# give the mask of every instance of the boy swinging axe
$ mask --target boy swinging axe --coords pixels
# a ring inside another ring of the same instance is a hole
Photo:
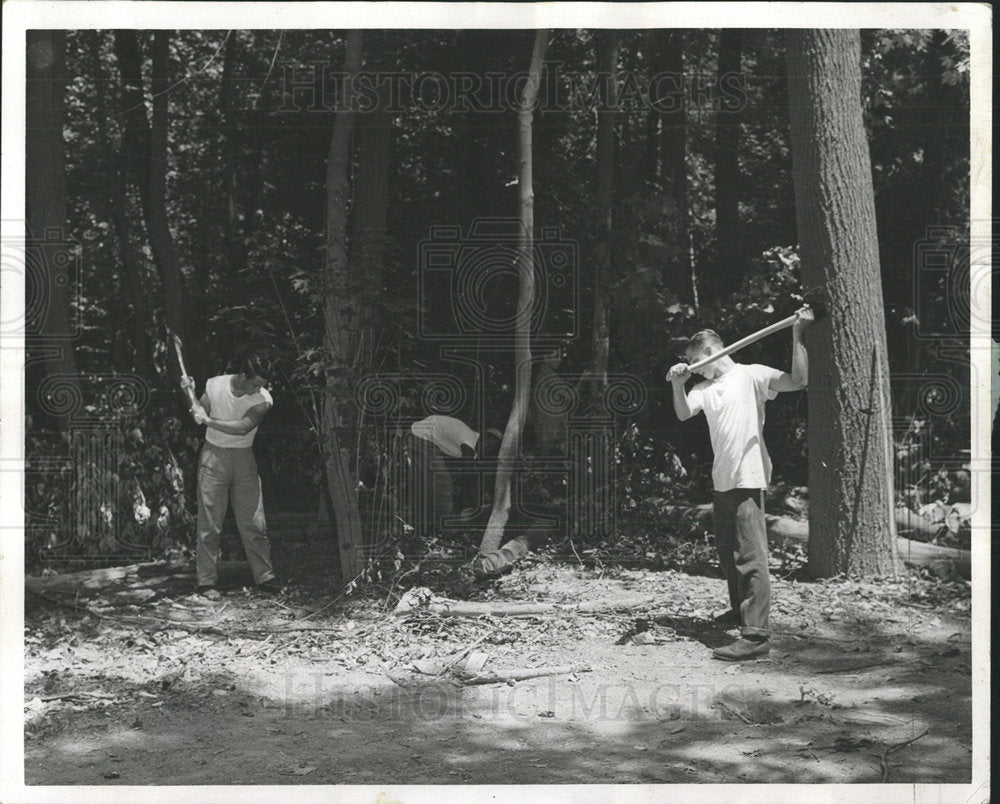
[[[666,377],[671,382],[675,414],[683,421],[701,412],[707,417],[714,456],[712,473],[715,538],[720,564],[728,586],[730,609],[715,619],[721,625],[741,627],[741,639],[712,651],[715,658],[731,661],[755,659],[770,653],[770,588],[764,498],[771,474],[771,461],[763,441],[764,403],[780,393],[805,389],[808,378],[808,357],[801,333],[816,319],[812,308],[806,304],[790,317],[726,348],[714,330],[702,330],[689,339],[682,362],[672,366]],[[792,330],[792,361],[790,373],[759,364],[737,364],[729,355],[752,342],[789,326]],[[684,384],[695,372],[705,378],[686,393]]]
[[[200,452],[198,474],[197,593],[211,600],[219,600],[220,594],[216,588],[223,522],[228,506],[232,504],[238,529],[257,589],[265,593],[278,593],[282,588],[273,571],[260,479],[252,446],[258,428],[272,405],[271,393],[264,387],[273,375],[273,362],[268,351],[245,349],[238,357],[237,373],[209,378],[200,401],[196,396],[194,381],[185,371],[180,338],[170,331],[182,373],[181,386],[188,396],[194,421],[206,427],[205,441]]]

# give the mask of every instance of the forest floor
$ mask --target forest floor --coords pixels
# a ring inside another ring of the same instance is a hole
[[[151,567],[99,588],[25,595],[25,780],[28,785],[122,785],[686,783],[968,783],[971,776],[972,727],[970,601],[967,583],[936,581],[911,572],[891,580],[811,582],[775,577],[773,585],[773,651],[767,659],[738,665],[711,659],[711,649],[737,636],[715,625],[711,616],[724,610],[724,583],[710,570],[603,567],[585,569],[575,562],[530,558],[500,579],[476,585],[463,563],[426,561],[406,578],[345,597],[330,579],[332,557],[302,544],[276,548],[277,571],[289,582],[285,592],[270,598],[242,588],[251,581],[245,563],[223,562],[218,602],[192,596],[192,569]],[[399,617],[391,612],[401,590],[418,586],[459,599],[497,602],[571,602],[620,599],[625,607],[592,614],[568,611],[524,617],[447,618],[422,608]],[[567,672],[520,681],[470,685],[460,669],[486,672],[559,666]]]

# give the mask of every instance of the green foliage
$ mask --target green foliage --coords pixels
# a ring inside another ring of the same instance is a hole
[[[195,480],[199,442],[192,426],[184,424],[167,409],[155,407],[138,415],[121,417],[100,403],[90,406],[87,425],[72,429],[68,436],[33,429],[30,420],[26,436],[26,565],[99,557],[128,560],[154,557],[193,545]]]

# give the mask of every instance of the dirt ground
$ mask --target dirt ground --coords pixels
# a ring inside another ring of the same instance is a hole
[[[966,584],[925,580],[912,573],[884,581],[773,582],[774,651],[763,661],[736,665],[712,659],[710,649],[736,636],[714,625],[710,615],[723,609],[724,585],[718,577],[644,568],[585,570],[571,564],[533,559],[498,581],[475,585],[457,565],[419,573],[346,598],[330,580],[328,557],[304,546],[282,551],[277,570],[291,582],[283,594],[268,598],[241,588],[250,578],[245,564],[226,562],[220,580],[224,598],[215,603],[190,597],[194,579],[189,569],[152,569],[98,589],[27,594],[25,618],[25,778],[28,785],[718,783],[969,783],[972,745],[969,596]],[[399,618],[390,612],[402,587],[431,585],[438,594],[496,602],[649,600],[640,606],[592,614],[561,612],[528,617],[446,618],[421,609]],[[481,673],[556,666],[565,672],[529,680],[471,685],[458,673],[466,661],[484,661]]]

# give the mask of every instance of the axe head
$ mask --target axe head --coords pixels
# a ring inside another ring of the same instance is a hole
[[[169,338],[174,341],[175,345],[179,348],[183,348],[183,344],[180,336],[175,333],[172,329],[169,324],[164,324],[165,329],[168,337]]]
[[[802,295],[802,304],[808,304],[814,313],[814,318],[815,322],[822,321],[828,314],[827,299],[826,290],[819,285],[806,291]]]
[[[167,334],[169,339],[173,341],[178,362],[182,375],[187,376],[187,372],[183,356],[183,344],[182,340],[178,334],[174,332],[168,324],[164,324]]]

